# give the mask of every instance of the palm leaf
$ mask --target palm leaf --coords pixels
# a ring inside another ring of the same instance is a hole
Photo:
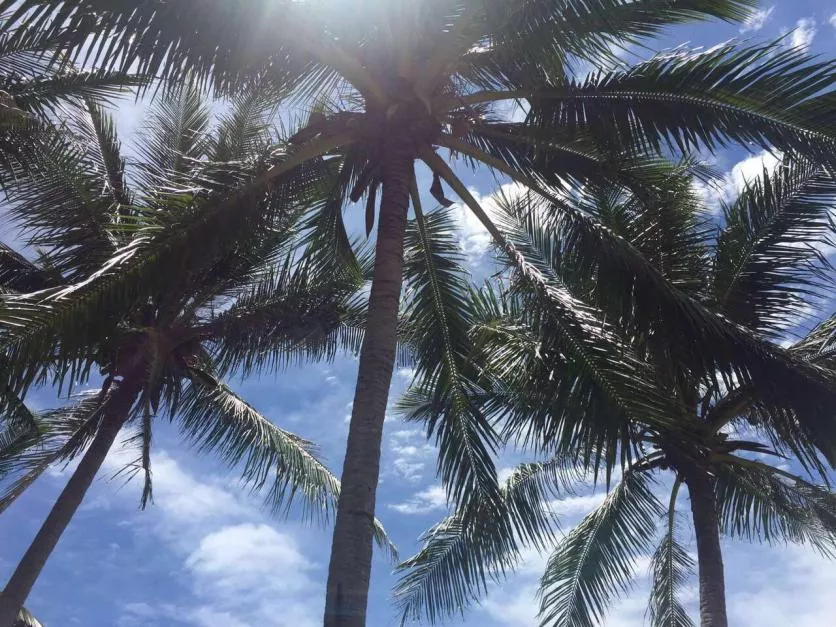
[[[426,421],[429,437],[435,435],[439,450],[439,471],[452,499],[457,502],[473,499],[493,501],[497,496],[496,472],[492,458],[499,440],[491,424],[470,395],[478,389],[474,380],[477,374],[471,363],[471,343],[469,339],[468,283],[452,217],[448,211],[441,209],[426,215],[421,211],[417,193],[413,193],[416,220],[408,224],[405,241],[404,277],[409,298],[404,314],[405,338],[414,359],[416,375],[411,392],[426,399],[421,413],[411,413],[410,418]]]
[[[656,521],[664,510],[651,491],[647,476],[641,472],[628,471],[602,504],[567,535],[550,558],[541,582],[540,625],[559,625],[569,627],[593,627],[600,624],[610,603],[628,590],[634,575],[633,570],[636,559],[650,552],[656,528]]]
[[[499,502],[479,501],[470,502],[427,532],[422,538],[423,545],[420,552],[398,566],[401,577],[395,587],[394,597],[405,621],[425,618],[432,624],[461,611],[486,592],[489,581],[501,581],[506,573],[519,563],[521,546],[528,545],[543,549],[551,541],[556,523],[546,504],[549,498],[556,498],[561,488],[569,488],[581,478],[572,458],[557,457],[549,461],[518,466],[501,488]]]
[[[571,82],[564,86],[533,92],[528,122],[535,127],[585,129],[592,124],[626,147],[640,140],[647,149],[660,150],[664,141],[685,152],[703,146],[713,150],[731,141],[765,147],[786,146],[825,160],[831,159],[835,132],[827,126],[827,111],[833,107],[833,92],[828,91],[833,83],[836,63],[823,61],[813,61],[800,49],[782,48],[775,44],[744,48],[729,44],[693,54],[682,50],[660,55],[627,69],[593,74],[581,82]]]
[[[665,535],[653,555],[651,561],[652,583],[649,607],[651,627],[694,627],[693,622],[679,599],[679,594],[682,587],[694,573],[695,567],[694,560],[676,539],[676,517],[675,506],[680,482],[677,480],[673,487],[668,514],[668,523]]]
[[[828,487],[815,485],[802,478],[761,463],[730,456],[718,467],[716,487],[720,524],[723,532],[734,537],[771,543],[808,543],[826,555],[833,555],[836,548],[836,497]]]
[[[98,393],[89,396],[73,405],[41,413],[36,417],[37,427],[37,437],[27,437],[24,447],[16,446],[0,451],[0,481],[3,485],[0,495],[0,513],[7,508],[39,477],[52,465],[69,461],[84,450],[95,435],[101,416],[101,399]]]
[[[831,268],[819,249],[836,244],[831,233],[832,221],[829,213],[836,196],[836,181],[828,171],[812,163],[786,160],[775,172],[764,171],[761,177],[749,183],[734,203],[724,207],[725,224],[718,237],[712,284],[717,309],[730,319],[773,339],[797,323],[800,317],[825,298],[832,287]]]
[[[286,513],[297,502],[305,515],[312,518],[328,519],[336,508],[340,487],[339,481],[316,456],[316,449],[312,443],[278,427],[225,386],[212,381],[212,377],[195,372],[191,383],[186,389],[176,409],[175,418],[180,425],[185,438],[203,452],[215,452],[227,464],[241,469],[242,481],[254,491],[266,491],[265,501],[274,511]],[[376,541],[393,559],[397,559],[397,551],[379,521],[374,520],[374,536]]]
[[[295,264],[291,254],[281,264],[248,277],[251,283],[236,295],[235,303],[223,312],[211,315],[201,328],[201,335],[214,345],[213,354],[217,368],[221,371],[236,369],[245,374],[258,370],[276,370],[298,359],[330,359],[340,350],[355,353],[359,350],[365,313],[364,303],[356,297],[356,291],[363,285],[363,277],[354,273],[352,268],[332,267],[327,277],[320,269],[313,269],[307,260]]]
[[[336,504],[340,483],[317,458],[315,449],[312,443],[279,428],[223,385],[209,386],[202,384],[203,378],[195,378],[185,391],[175,415],[185,437],[201,451],[217,453],[224,462],[234,467],[241,466],[242,480],[255,491],[266,490],[266,501],[274,511],[287,511],[297,499],[306,516],[328,518]]]

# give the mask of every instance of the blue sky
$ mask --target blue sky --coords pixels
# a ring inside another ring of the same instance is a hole
[[[86,627],[189,626],[247,627],[251,626],[304,627],[320,624],[331,530],[278,519],[261,509],[259,497],[248,494],[225,468],[181,444],[172,428],[160,420],[155,433],[153,465],[156,502],[144,512],[139,510],[140,487],[110,477],[133,456],[122,449],[114,452],[41,577],[27,605],[50,627],[81,625]],[[737,627],[817,627],[834,623],[836,612],[836,567],[802,547],[763,547],[727,541],[725,555],[731,624]],[[274,376],[235,382],[235,388],[273,421],[318,443],[327,462],[337,471],[343,457],[357,361],[342,357],[335,362],[298,368]],[[434,450],[417,425],[406,424],[393,415],[386,422],[378,513],[405,557],[415,552],[417,536],[446,512],[444,496],[435,474]],[[764,5],[748,25],[705,24],[678,28],[651,45],[655,50],[683,43],[708,46],[734,38],[765,40],[793,31],[786,44],[808,46],[811,51],[833,57],[836,50],[836,5],[818,0],[781,1]],[[473,608],[457,624],[492,627],[536,625],[535,587],[546,557],[531,554],[516,576],[493,588],[481,607]],[[0,581],[6,580],[67,478],[68,471],[55,468],[0,518]],[[716,155],[715,164],[727,174],[719,191],[707,191],[710,200],[733,197],[743,180],[759,173],[763,155],[736,150]],[[376,554],[369,617],[370,626],[397,624],[389,599],[391,564]],[[636,591],[612,609],[606,624],[612,627],[638,627],[645,624],[647,563],[638,566]],[[476,275],[483,275],[490,266],[487,235],[459,208],[461,243]],[[572,527],[603,495],[582,493],[556,504],[566,530]],[[117,115],[127,143],[141,116],[141,108],[124,102]],[[483,174],[469,177],[468,183],[484,198],[496,190],[492,177]],[[410,372],[400,370],[394,377],[392,403],[408,384]],[[45,409],[55,402],[47,392],[31,397],[36,408]],[[351,207],[349,220],[359,225],[363,208]],[[695,609],[696,589],[687,589],[691,610]],[[683,538],[692,540],[686,524]]]

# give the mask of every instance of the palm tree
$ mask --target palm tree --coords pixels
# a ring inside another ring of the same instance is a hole
[[[629,589],[637,557],[652,554],[653,585],[649,610],[653,627],[682,627],[693,624],[676,594],[695,566],[675,534],[677,498],[683,484],[688,490],[698,558],[701,626],[727,626],[720,534],[771,543],[804,542],[831,556],[836,550],[836,496],[826,483],[835,458],[825,421],[836,381],[832,351],[832,317],[786,351],[773,345],[805,316],[823,310],[836,277],[819,248],[835,244],[830,215],[836,184],[832,168],[786,158],[780,167],[748,185],[733,203],[723,206],[721,226],[717,226],[692,189],[691,163],[674,167],[646,164],[636,168],[668,173],[642,194],[611,186],[585,189],[563,200],[580,206],[632,244],[672,288],[739,326],[750,342],[776,358],[797,364],[798,374],[774,372],[771,392],[752,380],[688,363],[694,345],[678,329],[688,325],[660,299],[652,312],[636,305],[641,298],[623,283],[623,273],[574,241],[574,233],[548,205],[529,196],[505,199],[498,218],[549,286],[563,286],[598,344],[589,343],[585,362],[564,350],[563,332],[548,300],[517,279],[508,293],[489,289],[475,295],[471,307],[471,334],[487,377],[476,400],[503,430],[502,438],[551,457],[546,463],[521,466],[502,489],[503,506],[462,508],[428,533],[420,553],[404,563],[396,593],[406,617],[436,619],[457,611],[486,591],[486,581],[514,567],[523,542],[541,548],[557,543],[541,581],[541,624],[580,627],[602,624],[607,604]],[[616,467],[624,473],[602,504],[558,542],[545,501],[584,478],[609,482]],[[768,461],[792,458],[825,482],[823,486]],[[406,400],[412,413],[423,411],[431,384],[422,383]],[[654,477],[662,472],[674,477],[665,505],[658,500]],[[612,363],[633,369],[633,376],[613,377]],[[811,376],[819,379],[818,389],[795,384]],[[660,408],[673,420],[657,420]],[[661,542],[653,548],[662,521]]]
[[[300,208],[267,196],[257,199],[263,226],[235,247],[211,257],[195,250],[192,263],[181,265],[177,283],[124,311],[106,310],[84,323],[88,330],[81,337],[59,334],[54,342],[53,359],[40,364],[40,381],[48,374],[71,385],[88,380],[95,366],[104,379],[100,390],[70,406],[35,416],[8,414],[2,419],[9,437],[0,442],[0,477],[7,485],[0,495],[0,510],[7,508],[48,466],[80,457],[80,462],[0,596],[0,625],[10,626],[123,427],[131,429],[128,443],[139,449],[136,471],[144,473],[143,508],[152,496],[150,453],[154,417],[164,413],[177,420],[185,437],[201,450],[215,452],[226,462],[241,469],[243,480],[255,489],[266,488],[268,502],[277,510],[298,503],[306,515],[328,514],[336,505],[340,483],[317,458],[313,444],[276,426],[218,380],[229,371],[275,370],[296,359],[330,357],[338,348],[355,345],[360,334],[363,314],[353,296],[364,280],[361,268],[334,260],[327,278],[309,261],[294,260],[293,244]],[[40,292],[6,294],[7,321],[37,316],[41,306],[75,307],[72,283],[86,280],[118,249],[140,244],[150,231],[178,227],[178,221],[203,211],[198,193],[211,184],[224,185],[246,165],[268,157],[271,145],[270,100],[258,92],[236,101],[211,133],[209,113],[195,90],[184,90],[181,95],[161,101],[143,134],[134,178],[127,172],[112,118],[94,102],[70,113],[64,144],[51,143],[33,160],[39,167],[11,190],[12,211],[24,227],[29,247],[42,252],[34,262],[8,251],[3,260],[7,288],[40,286]]]
[[[248,84],[272,84],[308,122],[288,146],[278,149],[274,165],[230,194],[218,194],[210,224],[230,242],[246,231],[247,220],[232,221],[229,210],[240,196],[274,188],[325,162],[339,173],[325,213],[339,239],[331,245],[345,251],[340,207],[364,198],[367,230],[377,224],[374,273],[344,466],[329,570],[325,625],[364,625],[366,614],[381,436],[396,349],[398,311],[402,284],[405,229],[409,204],[419,213],[415,163],[424,163],[432,174],[431,194],[445,204],[444,181],[483,223],[501,249],[522,269],[525,261],[437,151],[442,149],[552,197],[569,181],[630,180],[613,155],[640,148],[647,150],[713,148],[731,141],[795,150],[824,159],[833,154],[834,130],[831,124],[833,65],[807,60],[799,50],[780,51],[776,46],[741,48],[729,45],[694,55],[679,50],[627,68],[572,78],[573,62],[613,58],[612,49],[651,36],[667,25],[711,17],[734,21],[747,15],[748,1],[726,0],[556,2],[543,0],[509,3],[498,0],[371,1],[261,0],[241,4],[222,1],[2,0],[0,10],[11,10],[21,40],[60,29],[71,33],[67,55],[105,69],[132,69],[176,83],[187,78],[226,94]],[[492,464],[485,464],[491,431],[459,401],[461,356],[448,349],[438,375],[450,384],[445,402],[464,409],[449,417],[439,413],[430,431],[442,444],[441,474],[454,500],[498,502],[500,497]],[[728,373],[756,365],[791,369],[791,365],[766,355],[735,327],[709,313],[677,291],[666,291],[666,305],[692,312],[685,333],[700,347],[693,356]],[[178,267],[173,241],[184,247],[206,231],[197,227],[160,237],[165,253],[135,254],[119,261],[120,281],[107,271],[84,288],[90,312],[104,302],[159,289],[167,268]],[[598,249],[622,256],[618,264],[637,272],[636,280],[659,284],[660,275],[636,267],[642,261],[624,239],[603,229],[594,218],[561,205],[560,212]],[[571,307],[562,307],[559,314],[570,328],[581,324]],[[525,122],[517,122],[507,113],[516,103],[528,106]],[[763,383],[763,371],[746,374]],[[558,307],[559,292],[548,292]]]

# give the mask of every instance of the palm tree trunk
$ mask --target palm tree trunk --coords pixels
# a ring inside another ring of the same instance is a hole
[[[704,470],[698,469],[686,474],[685,481],[689,489],[691,507],[697,545],[699,578],[701,627],[728,627],[726,607],[723,559],[720,543],[719,523],[713,486],[710,476]]]
[[[141,388],[141,378],[135,378],[131,383],[124,380],[116,385],[105,404],[102,422],[94,439],[26,552],[0,595],[0,627],[13,627],[19,612],[47,561],[78,508],[116,438]]]
[[[382,197],[379,215],[374,273],[369,304],[369,314],[359,362],[359,368],[349,432],[330,560],[324,623],[326,627],[361,627],[365,625],[373,546],[373,526],[383,427],[396,351],[397,325],[403,266],[403,247],[412,169],[412,157],[402,149],[388,156],[382,176]]]

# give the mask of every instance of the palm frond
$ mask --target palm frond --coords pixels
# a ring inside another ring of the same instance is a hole
[[[583,451],[587,462],[597,469],[600,455],[607,454],[605,469],[608,474],[615,465],[618,450],[626,462],[632,451],[631,421],[664,423],[673,413],[668,400],[662,394],[648,365],[638,357],[599,311],[569,293],[560,276],[566,271],[560,259],[561,254],[538,227],[537,216],[530,214],[530,231],[510,216],[498,217],[497,223],[549,288],[559,285],[561,289],[544,300],[522,282],[504,300],[519,301],[511,304],[490,303],[497,295],[491,288],[480,295],[479,307],[486,311],[471,333],[483,356],[487,372],[502,384],[491,392],[498,393],[492,405],[504,421],[506,433],[524,442],[548,449]],[[498,318],[490,319],[490,310],[502,312]]]
[[[25,447],[13,447],[8,450],[0,451],[0,513],[10,506],[26,489],[52,465],[69,461],[84,450],[96,433],[101,417],[101,399],[99,394],[91,394],[87,398],[67,407],[40,413],[36,418],[37,424],[37,437],[27,438]]]
[[[54,274],[42,268],[8,246],[0,242],[0,290],[5,292],[22,293],[36,292],[54,286],[56,282]]]
[[[415,362],[416,375],[411,392],[426,398],[422,412],[410,414],[410,418],[426,421],[429,438],[435,435],[439,450],[439,472],[451,498],[458,503],[471,499],[490,502],[498,496],[496,473],[492,458],[498,443],[498,437],[489,421],[470,394],[478,391],[477,376],[471,358],[471,343],[468,337],[469,320],[467,299],[468,279],[456,236],[456,228],[449,211],[441,209],[425,215],[421,209],[416,189],[412,191],[416,219],[408,224],[405,241],[404,277],[408,299],[404,314],[405,336]]]
[[[146,78],[125,72],[99,71],[84,72],[80,71],[65,71],[65,72],[24,79],[10,84],[5,88],[19,108],[42,118],[58,114],[62,106],[72,102],[79,103],[86,99],[105,103],[111,102],[125,95],[131,88],[143,85],[149,82]]]
[[[17,176],[8,191],[11,217],[20,225],[21,231],[29,246],[46,252],[53,267],[70,281],[78,280],[94,271],[115,251],[117,242],[112,230],[116,213],[116,203],[108,190],[109,182],[100,162],[97,168],[95,155],[101,152],[100,138],[91,122],[85,123],[86,109],[70,109],[68,116],[73,123],[75,134],[46,132],[36,145],[27,168]]]
[[[18,371],[5,373],[8,377],[29,381],[41,374],[43,361],[51,359],[56,340],[60,338],[63,356],[70,360],[85,355],[88,346],[100,333],[100,326],[112,325],[133,305],[173,285],[181,285],[190,278],[189,268],[202,268],[234,249],[242,239],[261,229],[288,225],[298,213],[300,204],[317,201],[311,197],[313,184],[317,177],[317,163],[305,163],[342,142],[341,138],[326,138],[294,151],[271,167],[253,170],[235,191],[211,195],[205,202],[193,197],[191,189],[185,198],[190,210],[173,214],[160,212],[145,217],[149,223],[137,232],[128,244],[121,247],[95,272],[80,282],[59,290],[48,291],[24,297],[7,297],[0,318],[0,324],[8,338],[9,362],[18,365]],[[93,326],[91,320],[101,321]]]
[[[330,359],[340,350],[357,353],[362,339],[363,308],[355,293],[363,285],[363,278],[352,271],[357,269],[334,266],[327,276],[306,261],[295,262],[292,253],[280,264],[251,277],[252,284],[239,293],[234,304],[225,311],[211,316],[202,327],[201,335],[214,345],[215,362],[220,371],[239,370],[245,375],[255,370],[276,370],[298,359]]]
[[[797,323],[802,316],[828,296],[832,286],[831,268],[820,249],[836,245],[832,232],[831,208],[836,200],[836,180],[829,171],[811,162],[786,160],[773,172],[764,171],[758,179],[749,183],[734,203],[724,207],[725,224],[718,237],[712,283],[713,293],[717,309],[730,319],[773,339]]]
[[[552,57],[565,58],[570,55],[597,62],[613,56],[612,47],[639,43],[640,39],[656,35],[666,26],[707,19],[713,17],[728,21],[737,21],[744,18],[754,4],[746,1],[694,0],[673,4],[650,0],[631,2],[623,0],[596,0],[592,2],[547,0],[546,2],[525,3],[513,9],[510,19],[500,12],[501,3],[492,3],[497,14],[490,14],[489,28],[495,29],[495,45],[517,50],[524,48],[531,51],[523,58],[530,63],[541,63]],[[561,20],[550,19],[557,14],[564,16]]]
[[[572,458],[556,457],[550,461],[520,465],[502,486],[499,502],[481,501],[470,502],[427,532],[422,538],[423,545],[419,553],[399,565],[400,578],[394,589],[395,600],[405,621],[426,619],[432,624],[461,611],[486,592],[489,581],[499,581],[518,564],[523,546],[533,546],[543,550],[553,538],[557,520],[546,504],[549,498],[556,498],[561,490],[569,489],[581,478]]]
[[[255,492],[266,491],[265,501],[275,512],[286,513],[297,503],[305,516],[326,521],[335,510],[340,490],[340,482],[318,458],[315,446],[310,442],[278,427],[224,385],[217,382],[209,375],[195,371],[191,383],[184,392],[173,418],[180,424],[184,437],[201,451],[217,453],[226,464],[241,469],[242,481]],[[374,537],[379,546],[393,559],[397,559],[397,549],[379,521],[374,519]]]
[[[208,131],[210,120],[210,114],[206,101],[193,85],[188,85],[177,91],[170,92],[156,102],[149,117],[144,123],[137,150],[140,157],[139,166],[142,187],[151,190],[186,184],[189,172],[201,158],[207,158],[210,148]]]
[[[628,148],[638,141],[646,148],[659,151],[666,143],[684,152],[701,147],[713,150],[734,142],[759,145],[768,150],[775,146],[790,147],[812,157],[831,160],[835,133],[827,124],[827,113],[833,106],[834,62],[813,60],[798,48],[783,48],[778,43],[745,48],[729,44],[704,51],[692,52],[678,49],[658,56],[627,69],[593,74],[582,81],[533,92],[528,122],[534,127],[576,129],[597,125],[599,133],[606,131],[611,139]]]
[[[723,533],[751,541],[762,541],[770,543],[808,543],[824,554],[836,555],[836,496],[828,487],[815,485],[802,478],[759,462],[728,456],[722,465],[718,465],[716,489],[720,523]]]
[[[243,481],[255,491],[266,490],[266,501],[274,511],[286,511],[298,500],[305,514],[313,518],[321,516],[327,519],[335,506],[339,490],[339,482],[317,458],[313,444],[278,427],[223,385],[207,386],[202,378],[195,378],[185,391],[174,417],[180,425],[184,436],[201,451],[217,453],[223,461],[233,467],[240,466]]]
[[[668,522],[666,532],[651,560],[652,583],[649,606],[651,627],[695,627],[693,622],[679,599],[681,589],[696,570],[694,560],[676,538],[676,517],[675,506],[680,484],[678,479],[674,485],[667,514]]]
[[[242,86],[267,80],[284,87],[294,87],[306,93],[318,93],[318,88],[326,92],[334,83],[334,70],[316,61],[318,57],[339,66],[343,74],[358,73],[357,68],[335,50],[336,42],[310,27],[303,14],[308,7],[275,0],[257,0],[240,7],[217,1],[207,3],[201,0],[173,3],[156,0],[138,6],[131,1],[87,0],[28,0],[18,3],[2,1],[0,11],[9,13],[6,30],[16,30],[14,41],[25,45],[34,38],[64,33],[62,47],[75,62],[108,70],[134,70],[143,75],[154,76],[171,85],[179,85],[190,79],[201,87],[210,85],[220,92],[229,93]],[[187,36],[182,30],[184,24],[190,24]]]
[[[600,506],[567,535],[550,558],[541,582],[541,603],[539,619],[542,625],[559,625],[567,627],[594,627],[602,622],[608,605],[628,590],[634,577],[634,566],[636,559],[651,552],[658,517],[665,511],[651,491],[647,475],[629,470]]]

